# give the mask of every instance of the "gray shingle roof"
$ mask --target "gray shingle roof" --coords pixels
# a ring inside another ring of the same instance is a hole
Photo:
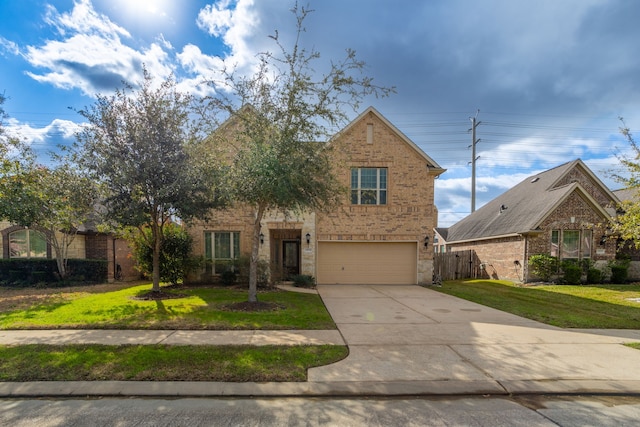
[[[449,228],[447,239],[447,243],[474,240],[525,233],[534,231],[552,210],[556,207],[574,191],[579,191],[589,197],[579,184],[575,183],[559,186],[555,184],[570,171],[580,165],[587,173],[591,173],[581,160],[577,159],[536,175],[530,176],[506,192],[491,201]]]

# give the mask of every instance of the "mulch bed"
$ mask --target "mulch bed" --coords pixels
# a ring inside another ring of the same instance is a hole
[[[226,305],[222,308],[225,310],[231,311],[254,312],[275,311],[286,308],[283,305],[275,303],[269,302],[264,302],[260,301],[256,302],[242,301],[244,302],[240,302]]]
[[[163,290],[155,291],[151,290],[151,291],[146,292],[131,298],[135,300],[152,301],[157,301],[171,299],[176,299],[188,297],[187,294],[176,293],[164,291]]]

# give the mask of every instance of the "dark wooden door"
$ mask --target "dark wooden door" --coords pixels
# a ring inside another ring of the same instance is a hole
[[[283,243],[283,271],[286,278],[296,275],[300,274],[300,270],[299,266],[300,262],[300,241],[289,241],[285,240]]]

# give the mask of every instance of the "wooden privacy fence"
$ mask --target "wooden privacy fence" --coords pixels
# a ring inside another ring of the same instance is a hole
[[[434,282],[438,283],[445,280],[469,279],[482,277],[484,273],[480,266],[480,262],[474,250],[464,250],[455,252],[435,253],[434,255],[433,270]]]

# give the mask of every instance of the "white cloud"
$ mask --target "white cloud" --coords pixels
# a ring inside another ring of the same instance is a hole
[[[212,5],[208,5],[200,11],[197,21],[198,27],[214,37],[221,38],[225,45],[229,48],[230,52],[225,58],[226,62],[241,69],[247,67],[251,68],[255,63],[255,46],[249,46],[249,41],[254,35],[260,23],[260,18],[254,7],[254,0],[221,0]]]
[[[56,27],[62,36],[66,36],[69,31],[73,33],[98,34],[102,36],[112,34],[116,37],[119,35],[129,38],[130,34],[127,30],[113,23],[108,17],[99,14],[94,10],[90,0],[76,0],[71,13],[60,13],[52,6],[48,4],[45,22]]]
[[[0,52],[7,52],[14,55],[18,55],[20,54],[20,50],[18,45],[14,42],[6,39],[5,38],[0,36]]]
[[[121,37],[129,38],[130,34],[124,29],[111,22],[107,16],[97,14],[88,0],[81,0],[75,3],[71,13],[59,13],[50,6],[46,21],[57,28],[59,33],[63,36],[63,40],[49,40],[40,46],[27,46],[25,57],[30,64],[50,71],[44,73],[28,72],[27,75],[40,82],[50,84],[63,89],[79,89],[88,96],[93,96],[97,93],[109,92],[120,86],[122,81],[136,82],[141,80],[141,67],[143,63],[153,75],[165,78],[174,70],[169,62],[169,54],[162,48],[167,46],[166,42],[152,43],[148,48],[138,51],[124,44]]]
[[[65,140],[70,141],[74,139],[75,135],[81,128],[80,124],[68,120],[58,119],[54,119],[49,125],[42,127],[34,127],[27,123],[23,123],[11,117],[7,122],[6,131],[9,136],[21,139],[28,144],[41,144],[55,139],[59,141]]]

